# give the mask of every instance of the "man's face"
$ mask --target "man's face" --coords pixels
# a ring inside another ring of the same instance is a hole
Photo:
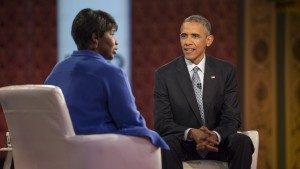
[[[213,40],[213,36],[209,34],[205,27],[200,23],[198,22],[184,22],[181,26],[180,39],[182,50],[185,58],[196,64],[200,63],[200,62],[204,56],[206,47],[211,45],[211,44]]]
[[[99,38],[99,42],[98,46],[96,50],[108,60],[112,60],[114,56],[116,53],[117,48],[117,44],[118,44],[114,35],[115,31],[113,28],[111,31],[108,31],[104,33],[103,37]]]

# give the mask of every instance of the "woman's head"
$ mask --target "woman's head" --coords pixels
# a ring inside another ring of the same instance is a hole
[[[93,50],[101,54],[108,59],[112,59],[115,52],[117,43],[114,34],[118,27],[117,23],[111,15],[103,11],[99,10],[94,10],[87,8],[80,11],[75,18],[72,25],[72,36],[77,46],[78,50]]]

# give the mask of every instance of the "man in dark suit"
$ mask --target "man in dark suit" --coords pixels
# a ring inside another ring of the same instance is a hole
[[[251,140],[248,136],[236,133],[241,124],[240,117],[240,112],[237,88],[236,74],[233,66],[226,62],[212,57],[206,56],[205,52],[206,48],[212,44],[214,38],[211,32],[211,25],[207,19],[198,15],[192,15],[184,20],[180,29],[180,40],[182,49],[184,56],[176,58],[172,61],[158,69],[155,74],[154,99],[154,107],[155,129],[164,139],[170,147],[170,151],[162,151],[163,169],[182,169],[182,161],[188,160],[205,159],[227,161],[230,169],[250,169],[254,149]]]

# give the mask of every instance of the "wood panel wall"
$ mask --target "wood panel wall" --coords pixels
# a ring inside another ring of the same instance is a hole
[[[260,138],[258,168],[261,169],[277,169],[277,113],[276,98],[277,94],[276,92],[277,88],[276,65],[276,17],[275,4],[265,0],[247,0],[245,3],[245,35],[244,42],[245,46],[244,57],[244,92],[245,90],[244,99],[244,115],[245,129],[250,130],[254,129],[259,131]]]
[[[285,22],[286,28],[284,33],[285,35],[285,45],[281,47],[285,47],[284,64],[284,73],[285,77],[284,81],[285,101],[285,138],[285,144],[286,142],[285,151],[286,163],[285,167],[288,169],[296,169],[300,168],[300,113],[300,7],[298,12],[287,12],[286,15]]]

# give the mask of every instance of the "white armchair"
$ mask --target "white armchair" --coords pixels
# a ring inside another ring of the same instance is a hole
[[[186,169],[228,169],[228,166],[226,162],[217,161],[211,160],[192,160],[194,161],[189,161],[183,162],[183,168]],[[256,169],[257,167],[258,150],[259,146],[259,133],[255,130],[249,130],[251,131],[239,132],[248,135],[251,139],[253,143],[255,149],[253,154],[252,155],[252,160],[251,169]]]
[[[12,147],[12,152],[16,169],[103,169],[141,169],[161,169],[161,158],[160,149],[152,145],[148,139],[137,137],[113,134],[75,135],[73,128],[62,92],[58,87],[47,85],[19,85],[0,88],[0,100],[5,116],[10,134]]]

